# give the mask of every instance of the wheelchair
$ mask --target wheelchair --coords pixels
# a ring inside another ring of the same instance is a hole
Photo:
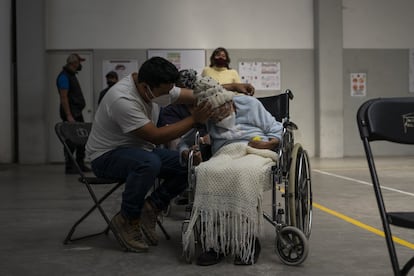
[[[309,245],[308,240],[311,234],[312,218],[312,197],[310,164],[307,152],[299,143],[295,143],[294,138],[294,131],[298,129],[297,125],[289,120],[289,101],[293,99],[293,94],[290,90],[286,90],[285,92],[279,95],[262,98],[258,98],[264,106],[278,121],[282,122],[283,126],[282,140],[276,152],[279,158],[277,164],[273,166],[271,171],[272,177],[272,194],[271,213],[263,213],[264,219],[274,226],[275,230],[275,242],[274,240],[275,252],[283,264],[290,265],[298,265],[304,262],[307,257],[309,249]],[[186,218],[182,224],[182,239],[187,231],[190,221],[196,186],[196,180],[195,167],[193,163],[193,157],[195,152],[191,150],[188,160],[188,187],[187,191],[190,204],[186,206]],[[187,263],[192,263],[196,256],[201,251],[200,223],[196,223],[191,234],[189,241],[189,246],[183,250],[183,254],[184,258]],[[195,145],[198,145],[199,138],[196,134],[195,141]]]

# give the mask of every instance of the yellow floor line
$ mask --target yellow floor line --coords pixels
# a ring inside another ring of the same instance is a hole
[[[341,219],[354,225],[373,233],[382,237],[386,236],[385,235],[384,232],[373,227],[365,224],[357,220],[351,218],[347,216],[330,209],[314,202],[313,202],[312,206],[321,210],[325,212]],[[393,240],[394,242],[414,250],[414,244],[404,240],[395,236],[393,236]]]

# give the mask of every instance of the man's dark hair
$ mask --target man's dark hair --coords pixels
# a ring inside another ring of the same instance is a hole
[[[162,84],[168,84],[175,83],[179,77],[179,73],[177,68],[172,63],[165,59],[161,57],[152,57],[143,63],[139,70],[138,75],[138,82],[144,82],[148,84],[150,88],[154,87],[158,87]]]
[[[108,78],[113,78],[118,79],[118,74],[114,71],[109,71],[106,75],[105,77]]]

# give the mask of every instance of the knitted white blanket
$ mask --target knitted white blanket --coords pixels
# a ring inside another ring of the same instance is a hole
[[[277,160],[277,154],[270,150],[263,150],[252,148],[243,143],[234,143],[222,147],[209,161],[203,162],[196,168],[196,190],[192,214],[187,232],[184,234],[183,247],[187,249],[191,232],[198,219],[201,223],[201,241],[204,251],[212,248],[217,252],[221,252],[225,254],[235,254],[246,262],[252,262],[254,255],[254,245],[255,239],[261,231],[263,219],[262,214],[262,192],[271,188],[271,168]]]

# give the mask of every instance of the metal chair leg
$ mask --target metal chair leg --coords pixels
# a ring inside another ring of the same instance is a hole
[[[87,186],[88,189],[95,203],[78,221],[77,220],[68,233],[63,243],[66,244],[83,239],[84,239],[100,235],[109,231],[110,227],[109,228],[110,222],[110,221],[102,207],[99,205],[107,198],[120,186],[124,183],[119,183],[116,185],[110,190],[106,193],[98,200],[97,199],[95,195],[95,194],[91,188]],[[81,236],[82,237],[72,238],[72,237],[75,231],[79,224],[85,220],[97,207],[107,224],[107,227],[103,231],[92,234]],[[116,235],[118,234],[113,233]]]
[[[164,227],[160,221],[161,220],[157,219],[157,223],[164,235],[167,240],[170,240],[170,236],[167,231],[166,231]]]

